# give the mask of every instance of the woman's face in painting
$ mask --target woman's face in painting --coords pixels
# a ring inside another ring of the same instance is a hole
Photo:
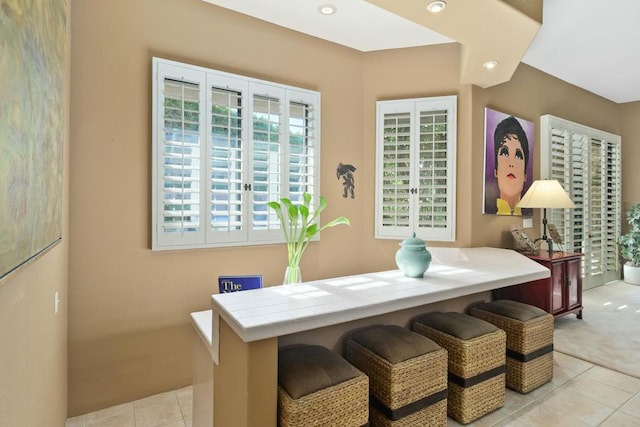
[[[500,194],[500,198],[508,202],[513,208],[520,199],[526,177],[524,152],[520,141],[516,135],[508,133],[502,141],[502,143],[498,150],[496,169],[494,173],[497,180]]]

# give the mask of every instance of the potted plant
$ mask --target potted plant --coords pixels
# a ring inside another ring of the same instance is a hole
[[[321,212],[327,207],[327,202],[325,198],[321,196],[319,204],[311,214],[311,202],[312,196],[305,192],[303,195],[303,200],[301,204],[297,205],[287,198],[281,198],[280,201],[271,201],[267,205],[274,210],[281,224],[283,229],[288,252],[288,266],[285,273],[284,284],[295,283],[301,282],[300,268],[299,266],[302,255],[312,239],[324,229],[341,224],[351,224],[347,217],[341,216],[332,220],[321,227],[317,221]]]
[[[626,217],[631,227],[629,232],[619,237],[618,241],[621,255],[627,261],[623,267],[623,273],[624,281],[631,284],[640,285],[640,204],[635,204],[627,213]]]

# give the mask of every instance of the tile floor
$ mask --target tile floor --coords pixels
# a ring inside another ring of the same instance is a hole
[[[91,413],[67,419],[66,427],[191,427],[192,399],[192,386],[180,389],[159,394],[153,396],[111,407]]]
[[[604,426],[613,427],[640,426],[640,379],[619,373],[561,353],[554,352],[554,378],[551,382],[524,396],[507,389],[505,406],[499,410],[485,416],[467,426],[514,426],[518,427],[553,426]],[[160,394],[73,418],[67,419],[66,427],[191,427],[192,387],[181,389]],[[448,427],[461,426],[449,418]]]

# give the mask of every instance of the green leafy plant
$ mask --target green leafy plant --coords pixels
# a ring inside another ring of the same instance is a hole
[[[628,211],[626,216],[631,228],[629,232],[619,237],[618,241],[622,257],[628,261],[627,264],[636,267],[640,267],[640,204],[637,204]]]
[[[321,196],[318,205],[311,214],[311,204],[312,196],[305,192],[303,195],[303,200],[301,204],[294,204],[289,198],[281,198],[280,201],[272,201],[266,204],[274,210],[282,226],[287,246],[288,254],[288,266],[298,271],[299,266],[302,255],[312,239],[323,230],[327,228],[342,224],[350,225],[349,219],[343,216],[336,218],[320,227],[317,221],[321,212],[327,207],[327,202],[325,198]],[[298,282],[299,277],[291,277],[291,283]]]

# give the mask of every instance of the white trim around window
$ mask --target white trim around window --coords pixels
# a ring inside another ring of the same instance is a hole
[[[285,196],[297,202],[305,191],[319,199],[320,143],[320,92],[312,91],[153,57],[152,125],[152,250],[167,250],[235,246],[284,242],[277,216],[268,208],[267,203]]]
[[[457,96],[452,96],[383,101],[377,102],[376,159],[376,205],[375,238],[405,239],[415,232],[417,236],[425,240],[450,242],[455,240],[456,210],[456,116]]]

